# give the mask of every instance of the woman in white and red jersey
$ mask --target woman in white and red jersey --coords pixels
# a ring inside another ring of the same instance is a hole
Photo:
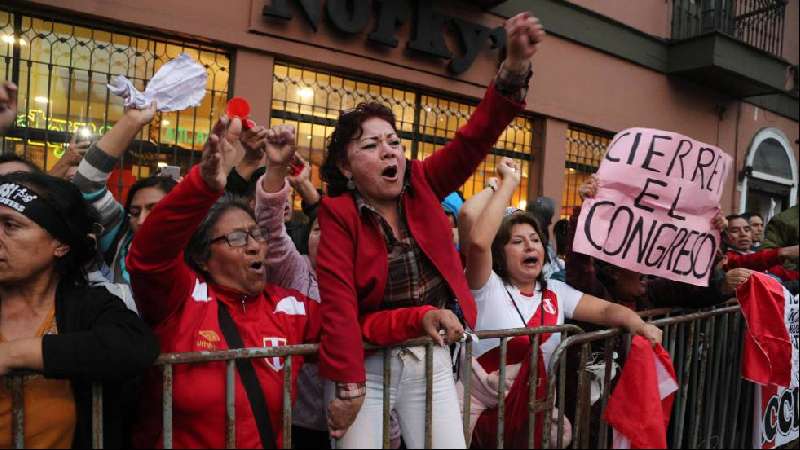
[[[462,211],[462,221],[470,228],[464,231],[468,238],[463,250],[466,256],[466,276],[478,306],[477,331],[561,325],[569,318],[610,327],[624,327],[633,334],[643,336],[654,343],[661,343],[661,330],[645,322],[630,309],[584,294],[557,280],[544,280],[541,268],[547,263],[546,234],[531,214],[519,211],[504,218],[504,212],[520,182],[520,169],[511,159],[503,159],[497,168],[501,181],[499,187],[479,193]],[[496,441],[497,407],[497,383],[499,364],[499,339],[485,339],[476,344],[473,368],[471,425],[474,443],[480,447],[492,446]],[[508,387],[505,426],[506,444],[514,447],[527,448],[528,384],[530,341],[528,337],[518,337],[508,342]],[[547,387],[546,380],[550,357],[560,342],[560,333],[542,336],[538,367],[540,380],[536,398],[544,399]],[[537,443],[541,436],[541,420],[537,420]]]
[[[133,240],[127,262],[138,307],[144,319],[154,328],[163,352],[192,352],[225,350],[236,346],[237,339],[245,347],[269,347],[298,344],[318,340],[317,305],[302,294],[265,283],[265,260],[268,244],[248,204],[231,200],[217,201],[222,197],[228,175],[245,154],[240,144],[241,120],[223,118],[214,128],[204,150],[202,162],[191,170],[184,180],[156,206]],[[173,444],[175,448],[223,448],[225,444],[225,394],[226,362],[176,366],[174,370],[173,425]],[[236,448],[281,448],[282,399],[284,358],[249,360],[250,370],[238,364],[235,390]],[[153,408],[142,412],[136,438],[136,447],[161,446],[163,433],[160,408],[162,384],[161,375],[155,370],[146,380],[143,408]],[[301,363],[293,364],[293,392]]]

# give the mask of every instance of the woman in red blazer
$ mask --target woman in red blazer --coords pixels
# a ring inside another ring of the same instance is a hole
[[[532,72],[530,61],[544,33],[537,19],[524,12],[505,23],[508,38],[507,57],[480,105],[450,143],[423,161],[406,161],[392,111],[377,103],[366,103],[341,115],[328,146],[327,158],[321,170],[331,195],[323,201],[318,215],[322,235],[318,253],[318,274],[322,304],[323,331],[320,355],[320,374],[335,383],[335,396],[329,406],[329,426],[333,437],[341,439],[341,448],[378,448],[382,442],[383,380],[383,355],[364,355],[362,339],[381,345],[393,345],[428,334],[442,345],[461,339],[464,325],[473,327],[476,319],[476,307],[464,276],[460,259],[452,242],[450,225],[440,205],[443,198],[463,185],[490,151],[506,127],[522,110]],[[406,445],[413,449],[424,445],[425,357],[421,349],[396,349],[392,355],[391,403],[399,418]],[[441,346],[434,353],[433,447],[465,448],[459,409],[448,350]]]

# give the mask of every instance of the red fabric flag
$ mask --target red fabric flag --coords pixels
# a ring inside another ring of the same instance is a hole
[[[645,338],[637,336],[632,339],[631,350],[617,385],[610,398],[603,418],[614,430],[614,448],[667,448],[667,441],[666,437],[674,399],[674,394],[678,389],[677,378],[670,357],[660,344],[654,348]]]
[[[785,314],[788,294],[777,280],[763,273],[754,273],[746,282],[737,289],[737,295],[747,326],[743,349],[742,372],[743,378],[758,384],[790,387],[792,376],[792,345],[786,323]]]

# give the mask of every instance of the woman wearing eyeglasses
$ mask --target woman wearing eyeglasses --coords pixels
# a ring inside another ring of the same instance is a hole
[[[319,215],[322,237],[318,254],[318,273],[322,303],[323,329],[319,374],[335,383],[329,408],[329,429],[341,448],[379,448],[382,442],[383,380],[383,356],[378,354],[364,356],[361,337],[376,344],[391,345],[428,334],[439,344],[457,342],[464,333],[463,325],[475,325],[476,307],[464,277],[460,260],[452,241],[452,229],[439,202],[463,185],[484,159],[506,127],[523,108],[531,73],[531,59],[544,32],[538,21],[525,12],[507,21],[507,57],[480,105],[450,143],[423,161],[406,161],[392,111],[377,103],[366,103],[340,117],[329,143],[327,158],[322,169],[330,197],[323,200]],[[425,436],[425,352],[414,348],[392,352],[391,407],[397,411],[405,442],[409,448],[422,448]],[[438,448],[465,448],[465,444],[448,349],[437,346],[433,356],[433,447]]]
[[[246,203],[222,198],[228,174],[245,155],[240,143],[241,123],[238,119],[217,122],[205,147],[202,162],[191,170],[185,179],[157,205],[134,238],[127,261],[136,300],[142,316],[154,329],[164,352],[188,352],[215,351],[241,347],[275,347],[316,341],[318,336],[317,305],[298,292],[265,283],[266,237],[258,226],[253,213]],[[225,444],[225,393],[226,363],[176,366],[173,403],[173,445],[177,448],[223,448]],[[241,448],[278,448],[281,444],[282,398],[284,358],[262,358],[237,364],[235,408],[236,412],[236,447]],[[146,381],[143,406],[150,409],[139,414],[144,419],[138,430],[136,445],[140,447],[160,446],[162,441],[161,399],[161,375],[154,371]],[[292,368],[293,389],[302,361],[297,359]]]

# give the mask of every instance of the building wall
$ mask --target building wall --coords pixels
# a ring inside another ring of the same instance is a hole
[[[570,2],[620,22],[648,34],[662,38],[669,38],[671,31],[670,18],[672,2],[663,0],[569,0]]]

